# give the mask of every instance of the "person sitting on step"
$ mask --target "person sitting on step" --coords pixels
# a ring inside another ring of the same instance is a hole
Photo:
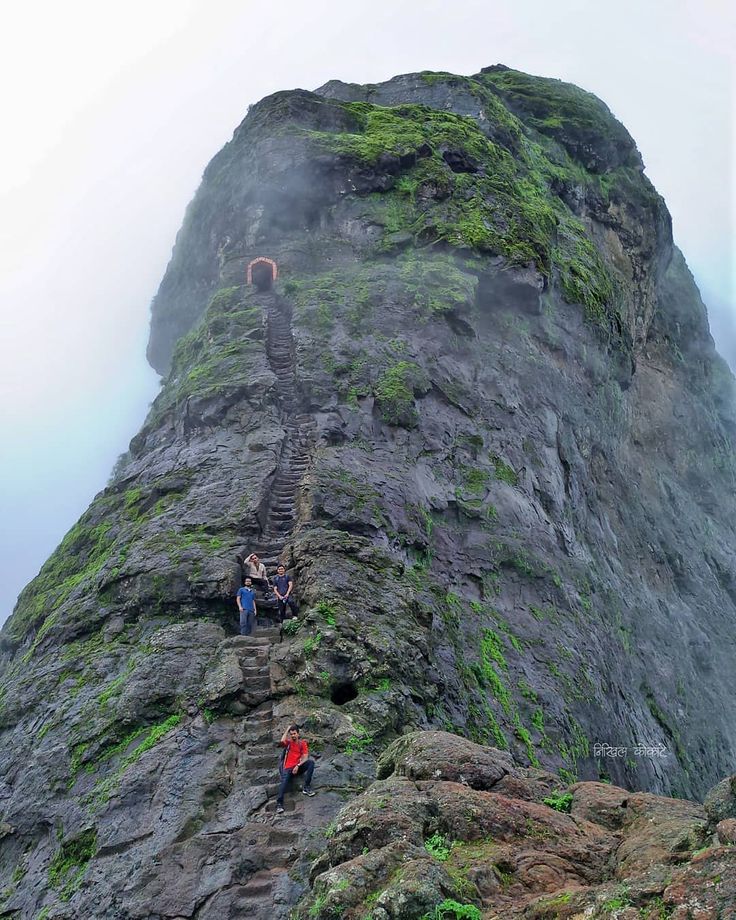
[[[253,630],[257,613],[256,600],[256,593],[252,586],[252,581],[250,577],[246,577],[242,586],[238,591],[236,597],[237,604],[239,611],[240,635],[251,635]]]
[[[283,622],[286,617],[286,613],[287,605],[291,612],[291,616],[296,616],[298,609],[296,602],[292,595],[293,583],[291,576],[287,574],[284,564],[279,564],[277,568],[277,574],[273,579],[273,588],[277,602],[279,617],[279,622]]]
[[[263,590],[267,595],[270,591],[270,587],[265,566],[260,560],[259,556],[255,553],[251,553],[244,561],[243,566],[245,576],[250,577],[255,585]]]
[[[304,774],[303,795],[312,796],[316,794],[311,788],[311,782],[315,767],[314,759],[309,758],[309,751],[307,741],[300,738],[299,726],[292,724],[285,731],[279,743],[284,750],[279,768],[281,779],[277,797],[276,813],[284,813],[284,797],[293,776]]]

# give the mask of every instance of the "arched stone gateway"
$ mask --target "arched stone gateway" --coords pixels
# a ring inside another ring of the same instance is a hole
[[[247,267],[247,284],[253,284],[260,290],[269,290],[278,276],[278,269],[277,264],[274,260],[264,257],[258,257],[250,262]]]

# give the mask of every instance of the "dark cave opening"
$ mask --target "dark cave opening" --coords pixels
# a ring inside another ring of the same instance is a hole
[[[268,262],[258,262],[252,266],[252,282],[258,291],[266,291],[271,289],[273,284],[273,268]]]
[[[358,690],[352,682],[348,681],[334,685],[331,691],[331,701],[337,705],[342,705],[356,698],[358,694]]]

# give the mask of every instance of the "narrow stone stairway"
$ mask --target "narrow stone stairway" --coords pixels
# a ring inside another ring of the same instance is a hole
[[[280,752],[276,744],[286,726],[274,724],[269,659],[271,645],[280,638],[279,628],[265,628],[260,616],[254,636],[234,638],[244,678],[243,701],[249,708],[242,722],[245,748],[240,780],[250,786],[264,788],[267,802],[248,820],[268,832],[253,835],[257,843],[256,869],[238,889],[236,907],[239,916],[264,920],[287,920],[297,884],[289,877],[288,869],[299,851],[299,842],[303,840],[303,800],[300,780],[293,782],[285,801],[285,813],[275,816],[276,798],[279,785],[278,765]],[[299,398],[294,367],[294,349],[289,309],[276,294],[267,296],[267,332],[266,347],[269,363],[277,379],[286,433],[276,472],[269,493],[269,499],[261,537],[247,551],[257,552],[272,577],[296,523],[295,507],[299,485],[307,469],[316,426],[311,416],[299,412]],[[258,596],[259,612],[275,616],[276,605]]]
[[[244,677],[244,689],[240,699],[251,707],[241,722],[243,751],[239,782],[250,788],[262,787],[267,797],[266,802],[249,817],[248,823],[253,832],[253,849],[248,854],[248,861],[255,869],[243,883],[237,886],[237,894],[233,904],[239,916],[261,920],[287,920],[291,906],[300,887],[288,876],[288,869],[298,854],[303,837],[303,818],[304,804],[300,781],[293,782],[285,800],[285,812],[280,816],[275,815],[276,799],[279,785],[278,766],[280,752],[276,744],[285,727],[274,723],[269,660],[271,646],[279,639],[279,631],[274,628],[258,630],[254,636],[233,638]]]
[[[316,422],[309,414],[299,412],[299,397],[294,366],[295,358],[289,308],[276,294],[267,294],[267,320],[266,352],[270,366],[277,378],[278,393],[283,412],[286,434],[278,464],[269,492],[269,499],[261,536],[247,551],[257,553],[271,577],[280,561],[284,546],[296,523],[296,501],[299,484],[309,466],[309,454],[314,441]],[[259,609],[273,617],[276,612],[275,603],[268,603],[258,598]]]

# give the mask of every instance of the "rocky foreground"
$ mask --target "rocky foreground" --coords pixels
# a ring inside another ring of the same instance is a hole
[[[565,789],[554,775],[542,770],[518,768],[505,753],[441,732],[417,732],[391,744],[379,759],[378,780],[341,812],[328,830],[327,848],[312,867],[313,893],[296,916],[305,917],[386,920],[390,918],[487,918],[536,920],[614,918],[618,920],[716,920],[736,917],[736,775],[723,781],[706,796],[705,806],[595,782],[579,782]]]
[[[318,90],[278,92],[255,105],[204,173],[153,306],[148,358],[163,375],[161,393],[103,489],[24,592],[0,635],[0,916],[5,920],[266,920],[352,918],[379,920],[595,916],[704,918],[733,916],[733,794],[723,786],[705,811],[697,804],[736,764],[736,388],[709,334],[706,309],[673,237],[667,208],[647,177],[635,141],[601,101],[577,87],[495,65],[471,76],[423,72],[364,87],[332,81]],[[243,550],[289,566],[301,610],[280,634],[263,616],[255,637],[237,636],[234,598]],[[276,816],[277,740],[296,719],[318,758],[314,800],[294,789],[284,816]]]

